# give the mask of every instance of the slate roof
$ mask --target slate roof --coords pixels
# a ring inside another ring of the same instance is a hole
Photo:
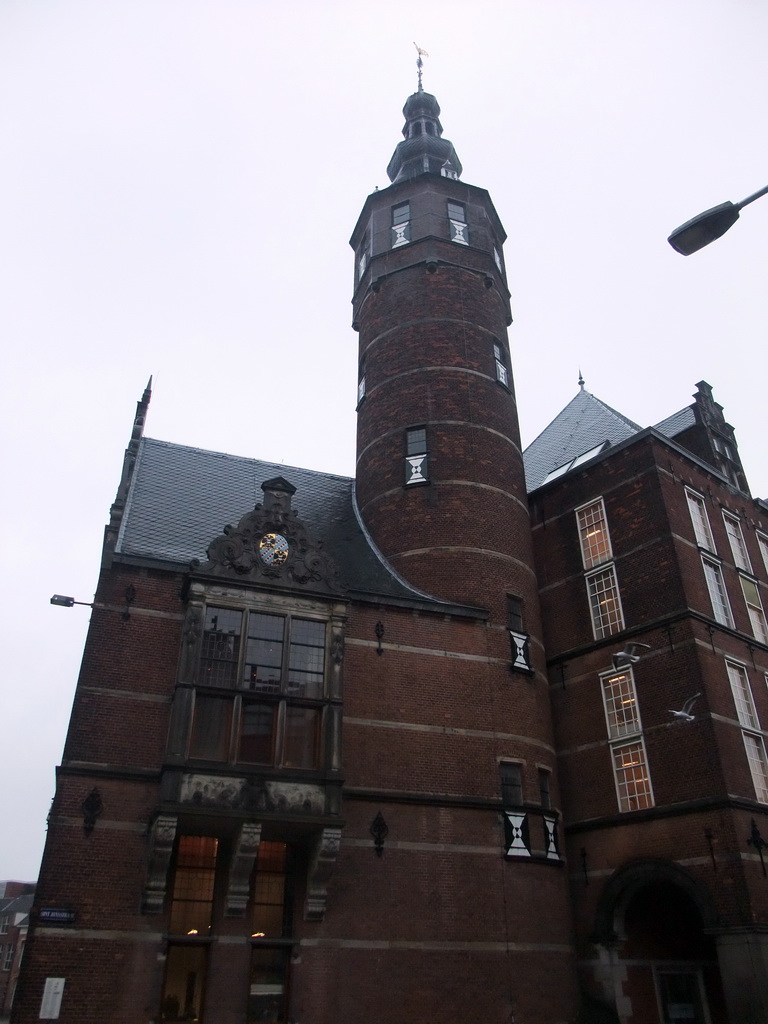
[[[696,421],[693,406],[688,406],[666,418],[655,425],[654,429],[670,438],[695,425]]]
[[[355,514],[353,479],[344,477],[143,438],[140,443],[114,554],[142,561],[162,562],[184,570],[194,558],[205,561],[207,546],[230,524],[234,525],[264,499],[261,483],[280,474],[297,488],[292,505],[313,536],[321,541],[353,593],[431,602],[443,607],[447,604],[406,584],[379,554]]]
[[[550,472],[608,440],[613,445],[621,442],[641,431],[641,427],[582,388],[572,400],[527,448],[524,453],[527,491],[531,492],[541,485]]]

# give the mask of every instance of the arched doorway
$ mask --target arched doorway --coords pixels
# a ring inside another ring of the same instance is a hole
[[[602,895],[598,909],[596,930],[600,945],[610,952],[614,996],[620,1021],[635,1024],[727,1024],[715,939],[707,931],[715,925],[714,907],[700,885],[684,870],[667,862],[645,861],[625,867],[609,881]]]

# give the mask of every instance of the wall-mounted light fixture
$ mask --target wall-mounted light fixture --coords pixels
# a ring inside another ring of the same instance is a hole
[[[71,607],[75,605],[82,605],[90,607],[93,607],[93,603],[76,601],[73,597],[64,595],[54,594],[50,599],[50,604],[63,607]]]

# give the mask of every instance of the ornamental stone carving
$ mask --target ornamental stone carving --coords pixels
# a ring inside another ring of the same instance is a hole
[[[178,820],[174,815],[158,815],[151,827],[149,845],[149,861],[143,899],[143,909],[146,914],[162,913],[167,885],[168,872],[174,844]]]
[[[327,887],[335,865],[340,846],[341,828],[325,828],[315,837],[307,878],[307,891],[305,903],[304,919],[310,921],[323,921],[327,903]]]
[[[226,526],[222,535],[213,540],[207,550],[208,561],[204,563],[194,560],[190,567],[194,573],[208,576],[244,579],[250,582],[264,581],[339,593],[343,588],[336,566],[323,549],[322,543],[314,539],[291,506],[291,499],[297,489],[281,476],[263,482],[264,502],[243,517],[236,527]]]
[[[241,827],[230,865],[226,902],[226,917],[245,917],[250,891],[250,878],[257,855],[261,839],[262,823],[246,822]]]

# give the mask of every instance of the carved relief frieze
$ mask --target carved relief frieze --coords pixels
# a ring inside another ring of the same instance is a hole
[[[245,917],[250,889],[250,878],[257,855],[261,839],[262,823],[245,822],[241,827],[233,853],[230,865],[226,902],[226,917]]]
[[[263,811],[292,814],[323,814],[325,810],[325,797],[323,786],[309,783],[266,780],[258,776],[244,777],[227,777],[186,772],[182,777],[179,798],[179,803],[208,807],[215,807],[232,810]]]
[[[305,921],[323,921],[327,903],[327,887],[336,862],[340,846],[341,828],[325,828],[315,837],[307,877],[307,890],[304,913]]]
[[[168,874],[177,828],[178,820],[175,815],[158,815],[151,828],[149,839],[149,861],[143,899],[143,909],[146,914],[162,913],[167,888]]]

